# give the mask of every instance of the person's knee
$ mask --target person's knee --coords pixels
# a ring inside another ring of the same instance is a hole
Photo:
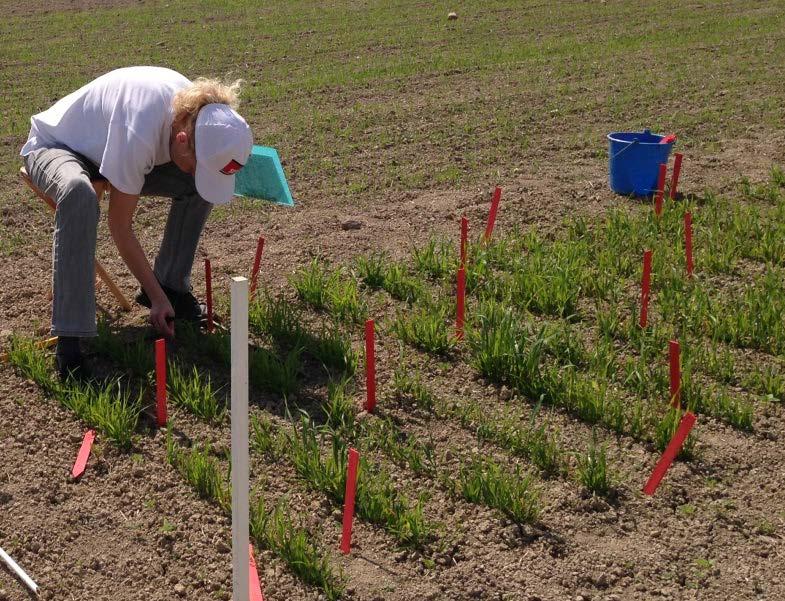
[[[97,219],[99,214],[99,206],[94,188],[89,180],[84,178],[74,178],[65,184],[60,191],[60,198],[58,202],[58,211],[62,211],[74,212],[85,217],[93,217]]]

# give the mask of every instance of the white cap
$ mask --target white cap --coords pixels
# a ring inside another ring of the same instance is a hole
[[[253,143],[250,127],[241,116],[227,105],[214,103],[206,105],[199,111],[195,126],[195,143],[196,159],[195,184],[200,197],[213,204],[226,204],[232,199],[235,185],[235,173],[245,165],[251,152]]]

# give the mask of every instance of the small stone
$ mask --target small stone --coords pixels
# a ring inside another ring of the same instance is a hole
[[[223,541],[221,539],[216,545],[216,550],[220,553],[229,553],[231,550],[229,546]]]
[[[408,552],[404,550],[397,553],[394,556],[395,561],[400,563],[406,561],[408,554]]]
[[[185,586],[180,583],[179,583],[174,586],[174,591],[178,596],[183,597],[185,596],[185,592],[186,592]]]
[[[448,20],[457,20],[458,16],[456,12],[449,12],[448,15]]]
[[[357,220],[350,219],[341,223],[341,227],[343,231],[354,230],[358,230],[362,228],[362,223]]]

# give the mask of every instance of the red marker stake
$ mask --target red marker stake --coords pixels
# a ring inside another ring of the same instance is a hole
[[[651,267],[652,261],[652,251],[647,249],[644,253],[642,285],[640,322],[639,323],[641,328],[647,327],[648,311],[648,306],[650,294]]]
[[[648,495],[653,495],[670,466],[678,454],[684,442],[688,436],[696,421],[696,416],[691,412],[686,412],[682,418],[677,430],[654,469],[649,479],[643,488],[643,492]]]
[[[256,564],[254,559],[253,546],[249,543],[249,593],[250,601],[264,601],[264,597],[262,592],[261,585]]]
[[[658,217],[661,216],[663,208],[663,203],[664,189],[667,167],[664,163],[659,166],[659,172],[657,188],[655,196],[655,213]]]
[[[675,153],[674,165],[670,188],[670,198],[675,200],[677,193],[677,189],[683,157],[683,153]]]
[[[158,427],[166,426],[167,420],[166,369],[166,352],[165,339],[161,338],[155,342],[156,366],[156,393],[157,415],[157,423]]]
[[[350,448],[349,454],[345,493],[345,501],[343,517],[343,529],[340,549],[342,553],[348,554],[350,551],[352,528],[355,500],[357,471],[359,459],[359,454],[354,448]]]
[[[372,413],[375,407],[376,401],[375,357],[375,346],[374,323],[373,319],[366,320],[365,332],[366,354],[366,376],[367,398],[365,408],[367,412]]]
[[[94,439],[95,439],[96,434],[94,430],[88,430],[85,435],[72,470],[71,474],[74,479],[80,478],[84,473]]]
[[[494,191],[492,198],[490,210],[484,238],[486,243],[489,242],[494,228],[496,218],[502,191],[498,185]]]
[[[206,295],[207,317],[207,326],[208,332],[212,333],[214,329],[213,316],[212,289],[211,263],[209,258],[205,258],[205,275]]]
[[[676,408],[681,408],[680,391],[681,380],[680,365],[680,346],[678,341],[672,340],[669,343],[670,375],[670,393],[671,405]]]
[[[456,338],[459,340],[463,340],[464,336],[465,301],[466,276],[465,271],[465,267],[461,266],[458,271],[457,286],[457,304],[456,327]]]
[[[250,281],[249,298],[253,299],[257,284],[258,276],[264,245],[264,237],[260,236],[258,240],[256,252],[253,266]]]
[[[461,234],[460,257],[460,265],[465,266],[467,258],[468,227],[468,219],[464,214],[461,219]]]
[[[692,216],[690,212],[686,212],[684,216],[685,236],[685,244],[686,266],[688,277],[692,278],[694,267],[693,260],[692,237]]]

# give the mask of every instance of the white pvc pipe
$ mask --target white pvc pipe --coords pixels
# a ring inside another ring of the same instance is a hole
[[[33,593],[37,594],[38,590],[38,586],[22,569],[0,546],[0,557],[8,566],[26,585]]]
[[[231,285],[231,444],[232,476],[232,532],[233,554],[233,601],[249,601],[249,450],[248,446],[249,432],[248,407],[249,380],[248,367],[248,311],[249,283],[246,277],[233,277]]]

